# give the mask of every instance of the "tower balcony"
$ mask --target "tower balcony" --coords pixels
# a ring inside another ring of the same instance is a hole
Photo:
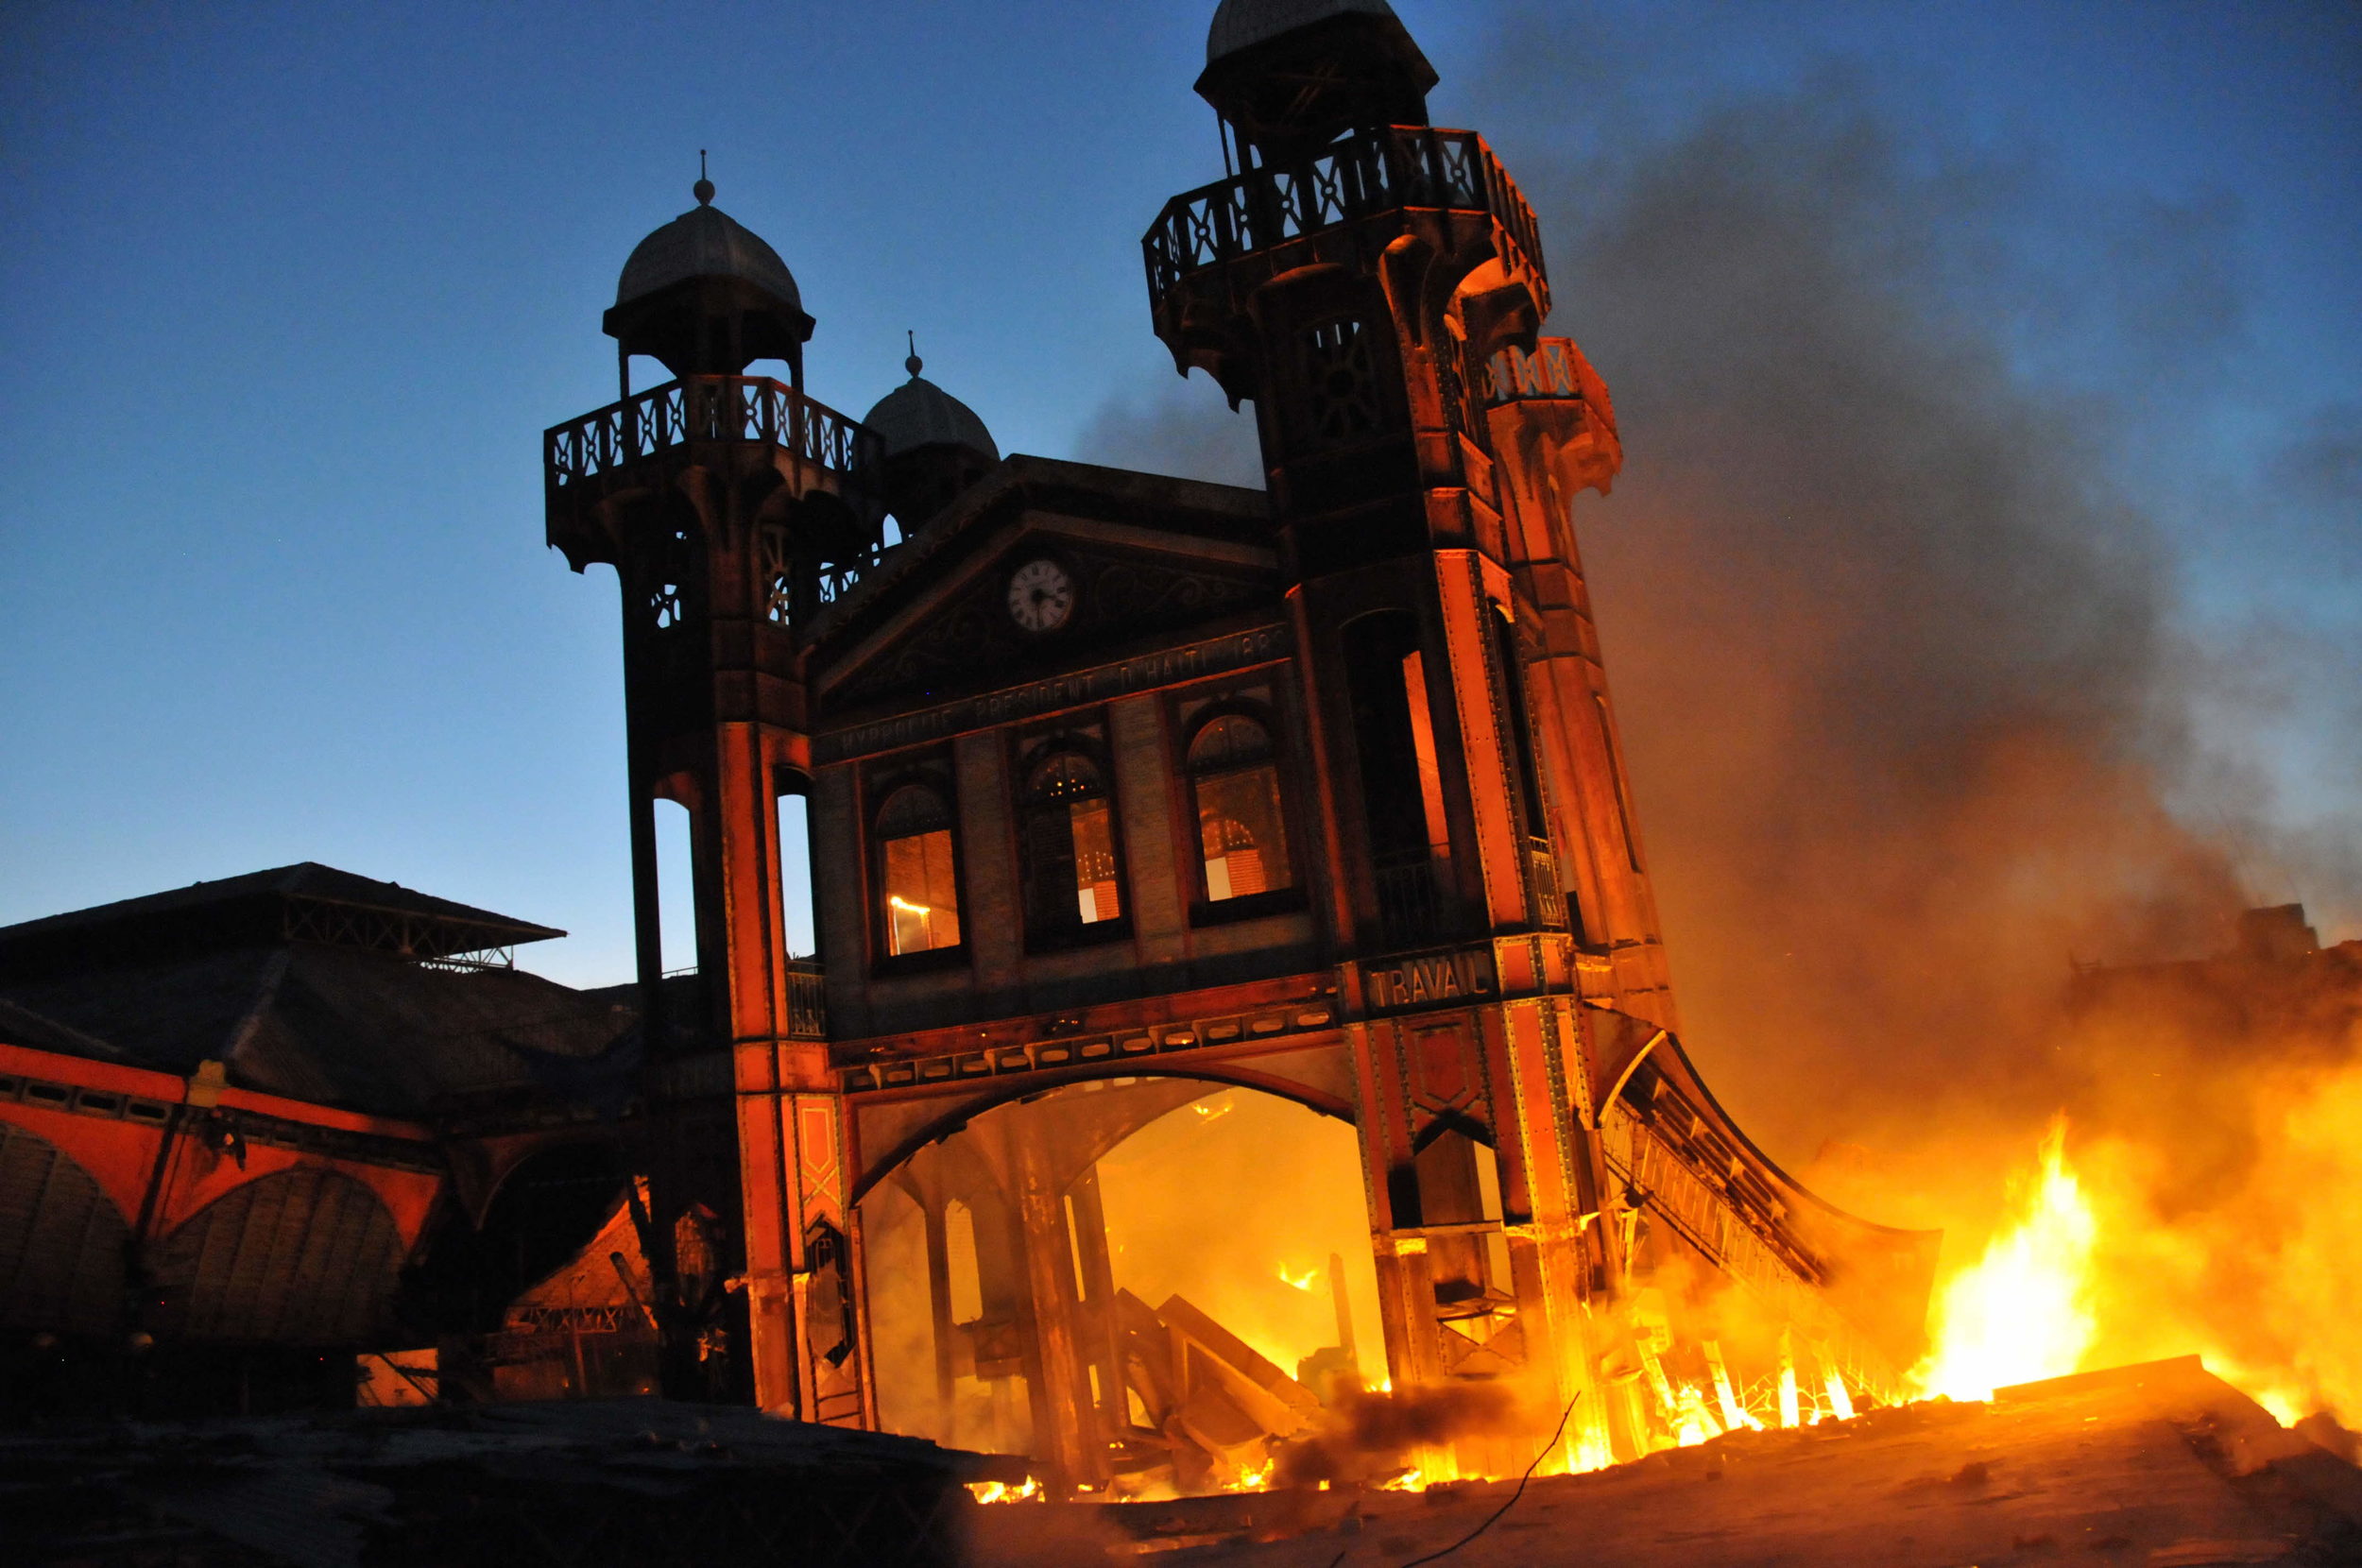
[[[868,428],[773,378],[700,375],[675,380],[545,431],[545,492],[553,542],[568,548],[568,537],[595,503],[623,491],[653,488],[687,461],[712,462],[711,448],[727,449],[720,461],[734,471],[768,465],[791,475],[800,492],[827,490],[872,523],[881,507],[870,491],[881,471],[883,442]]]
[[[1550,308],[1535,216],[1517,187],[1479,133],[1420,126],[1364,128],[1342,138],[1307,162],[1259,167],[1172,198],[1143,240],[1152,308],[1162,317],[1173,294],[1197,272],[1244,257],[1361,224],[1387,230],[1369,249],[1371,257],[1407,225],[1367,225],[1387,214],[1427,210],[1489,219],[1493,249],[1506,271],[1523,278],[1542,315]]]

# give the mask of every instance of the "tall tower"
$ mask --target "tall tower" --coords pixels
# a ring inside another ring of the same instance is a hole
[[[1532,212],[1481,135],[1431,126],[1425,104],[1437,74],[1384,0],[1224,0],[1197,90],[1219,112],[1232,177],[1170,202],[1144,243],[1155,327],[1183,370],[1205,368],[1233,401],[1254,402],[1278,542],[1334,812],[1336,926],[1360,974],[1380,1080],[1490,1081],[1490,1094],[1466,1107],[1417,1087],[1363,1132],[1381,1214],[1376,1240],[1398,1384],[1502,1371],[1503,1357],[1557,1367],[1562,1398],[1600,1388],[1602,1305],[1619,1296],[1628,1254],[1606,1221],[1621,1203],[1598,1135],[1600,1068],[1677,1021],[1568,510],[1578,489],[1608,487],[1622,458],[1605,389],[1571,341],[1540,337],[1551,296]],[[1456,1254],[1454,1190],[1476,1191],[1478,1145],[1444,1134],[1470,1116],[1489,1129],[1510,1185],[1507,1276]],[[1422,995],[1420,955],[1489,947],[1502,1003],[1448,1026],[1446,997]],[[1597,1396],[1576,1423],[1596,1452],[1617,1440]],[[1466,1319],[1472,1281],[1499,1301],[1492,1330]],[[1518,1350],[1488,1335],[1514,1321]]]
[[[865,483],[878,465],[874,436],[801,393],[802,348],[813,330],[792,275],[769,245],[712,205],[713,186],[701,177],[693,208],[645,237],[626,261],[604,330],[617,340],[622,400],[546,433],[547,537],[578,572],[596,561],[617,569],[622,599],[637,960],[649,1054],[648,1197],[636,1216],[657,1281],[675,1395],[745,1398],[819,1418],[858,1408],[848,1377],[850,1274],[836,1099],[830,1094],[818,976],[787,953],[781,891],[779,797],[804,790],[809,757],[798,629],[839,594],[874,552],[883,513]],[[660,799],[684,807],[691,826],[696,961],[694,977],[664,975],[655,812]],[[675,378],[636,395],[629,379],[634,357],[657,359]],[[781,361],[787,380],[744,374],[756,360]],[[741,1178],[746,1167],[767,1173],[759,1202]]]
[[[1577,489],[1608,487],[1621,457],[1605,389],[1570,341],[1537,337],[1551,300],[1533,213],[1481,136],[1429,126],[1424,98],[1437,76],[1384,0],[1225,0],[1215,18],[1199,91],[1218,111],[1238,175],[1171,202],[1145,242],[1154,323],[1182,369],[1207,369],[1235,403],[1253,400],[1286,567],[1313,648],[1330,650],[1331,734],[1362,738],[1332,758],[1344,839],[1358,865],[1349,921],[1364,948],[1381,950],[1512,929],[1572,929],[1614,970],[1617,995],[1644,1015],[1673,1024],[1657,927],[1567,512]]]

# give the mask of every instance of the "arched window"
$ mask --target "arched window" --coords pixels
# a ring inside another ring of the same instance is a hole
[[[881,925],[887,956],[900,956],[956,946],[962,940],[955,870],[952,817],[942,796],[926,785],[909,784],[894,791],[885,800],[875,821]]]
[[[1240,713],[1223,713],[1201,725],[1190,743],[1186,764],[1198,823],[1205,897],[1210,904],[1284,890],[1293,886],[1275,751],[1269,728],[1258,719]]]
[[[1111,803],[1102,770],[1092,759],[1074,750],[1055,750],[1035,761],[1027,776],[1023,827],[1030,935],[1054,939],[1121,918],[1123,906]]]

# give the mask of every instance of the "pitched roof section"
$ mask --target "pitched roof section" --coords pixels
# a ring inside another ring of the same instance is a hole
[[[377,952],[283,944],[177,957],[132,966],[9,982],[0,1002],[0,1039],[71,1054],[95,1056],[187,1077],[205,1060],[221,1060],[239,1087],[379,1115],[418,1118],[477,1116],[494,1122],[554,1101],[612,1113],[633,1093],[639,1061],[637,1007],[621,993],[584,993],[518,970],[449,972]],[[15,1021],[29,1017],[48,1026],[47,1038],[16,1038]]]
[[[58,1054],[111,1062],[126,1062],[128,1058],[111,1044],[0,997],[0,1043]]]
[[[1268,543],[1271,523],[1270,500],[1265,491],[1018,453],[1009,455],[916,538],[889,550],[849,595],[826,610],[811,633],[814,644],[841,648],[888,613],[919,583],[969,554],[982,535],[1028,506],[1103,517],[1114,521]]]
[[[831,606],[812,631],[812,688],[824,723],[884,702],[933,701],[1091,662],[1134,642],[1168,643],[1192,626],[1276,611],[1281,595],[1265,492],[1016,454],[978,482],[911,540],[887,552],[849,596]],[[1079,602],[1072,623],[1052,636],[1030,639],[1009,630],[1004,586],[985,579],[1008,565],[1010,553],[1038,549],[1061,559],[1076,572]],[[914,639],[943,645],[914,665]]]
[[[26,979],[282,942],[306,942],[431,959],[562,937],[558,930],[311,862],[302,862],[0,928],[0,979]]]

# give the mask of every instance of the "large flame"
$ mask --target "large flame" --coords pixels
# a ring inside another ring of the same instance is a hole
[[[2092,1294],[2098,1220],[2064,1153],[2065,1123],[2055,1119],[2043,1142],[2036,1169],[2014,1182],[2010,1220],[1977,1263],[1948,1279],[1935,1303],[1931,1351],[1911,1376],[1923,1395],[1985,1401],[1999,1387],[2071,1373],[2079,1369],[2097,1332]]]

